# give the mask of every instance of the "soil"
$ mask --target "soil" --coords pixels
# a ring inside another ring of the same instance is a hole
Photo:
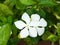
[[[51,45],[51,42],[49,41],[39,41],[37,45]],[[26,42],[25,42],[21,40],[20,40],[17,45],[27,45]],[[58,42],[55,42],[55,45],[59,45]]]
[[[25,42],[22,40],[20,40],[17,45],[27,45],[26,42]]]
[[[37,45],[51,45],[51,42],[49,41],[39,41]],[[58,42],[57,43],[56,41],[54,45],[59,45]]]

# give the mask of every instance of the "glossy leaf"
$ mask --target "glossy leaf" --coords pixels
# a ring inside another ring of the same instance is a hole
[[[49,37],[47,39],[53,42],[54,42],[58,40],[58,37],[57,36],[52,34],[53,35],[49,35]]]
[[[16,8],[20,10],[24,10],[26,6],[24,5],[18,0],[17,2],[16,0]]]
[[[54,42],[58,40],[58,37],[55,35],[47,31],[46,33],[45,31],[45,33],[42,37],[43,40],[48,40]]]
[[[13,8],[16,3],[16,0],[5,0],[4,3],[6,5],[10,8]]]
[[[54,6],[56,4],[55,0],[38,0],[40,5],[47,6]]]
[[[50,37],[48,36],[52,34],[48,31],[47,31],[43,34],[42,39],[43,40],[47,40],[47,38]],[[48,33],[49,33],[49,34],[48,35]]]
[[[32,5],[36,3],[32,0],[20,0],[21,3],[25,5]]]
[[[5,5],[0,3],[0,15],[9,15],[7,16],[12,15],[13,15],[13,13],[9,8],[9,7]]]
[[[9,41],[11,29],[9,24],[5,24],[5,26],[4,24],[0,30],[0,45],[7,45],[8,39]]]

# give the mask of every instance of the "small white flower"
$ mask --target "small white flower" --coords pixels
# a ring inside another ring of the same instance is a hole
[[[29,15],[26,13],[25,12],[22,16],[22,20],[23,20],[27,23],[25,23],[22,21],[21,20],[14,22],[15,26],[19,29],[21,29],[21,32],[19,34],[19,38],[26,38],[28,36],[33,37],[37,37],[37,33],[40,37],[44,32],[45,30],[46,25],[47,27],[47,23],[42,17],[40,20],[40,16],[37,14],[32,14],[30,19]]]

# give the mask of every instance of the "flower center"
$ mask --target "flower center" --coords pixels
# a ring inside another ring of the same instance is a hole
[[[30,27],[27,23],[26,27],[29,28]]]

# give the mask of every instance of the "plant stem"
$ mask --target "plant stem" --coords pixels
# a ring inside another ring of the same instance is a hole
[[[54,45],[54,42],[52,42],[51,45]]]
[[[60,38],[59,40],[59,45],[60,45]]]
[[[60,4],[60,1],[56,1],[56,3]]]

